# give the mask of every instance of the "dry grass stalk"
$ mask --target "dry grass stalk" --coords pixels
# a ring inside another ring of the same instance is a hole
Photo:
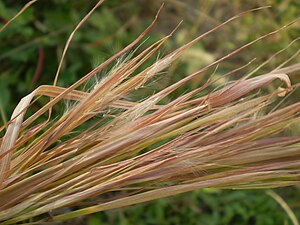
[[[21,100],[13,113],[12,118],[1,130],[6,129],[5,136],[1,138],[0,197],[0,224],[13,224],[60,208],[78,204],[97,196],[100,201],[92,202],[90,206],[82,209],[52,217],[51,220],[58,221],[109,209],[125,206],[207,187],[222,188],[271,188],[298,184],[300,172],[300,154],[299,150],[300,136],[281,136],[286,128],[299,122],[300,102],[268,113],[268,105],[280,92],[258,96],[258,94],[246,95],[267,85],[277,79],[283,80],[286,87],[281,93],[291,90],[291,83],[287,74],[300,69],[299,63],[288,67],[283,65],[270,73],[252,78],[246,77],[220,89],[199,97],[199,93],[216,81],[209,81],[202,86],[164,104],[160,103],[172,92],[197,76],[257,41],[281,30],[268,34],[238,49],[191,75],[143,100],[130,102],[126,97],[132,92],[145,85],[147,81],[166,68],[185,50],[204,37],[234,19],[239,18],[240,14],[160,59],[140,73],[133,76],[134,72],[157,51],[160,47],[172,34],[153,44],[135,56],[120,63],[102,80],[89,91],[80,91],[75,89],[138,44],[151,28],[156,20],[131,44],[96,68],[74,84],[67,88],[52,86],[41,86]],[[42,120],[47,112],[66,99],[76,103],[60,117],[53,115],[47,120]],[[34,99],[42,96],[50,96],[50,101],[24,121],[24,115]],[[38,221],[38,223],[46,222],[49,218]],[[243,68],[239,68],[229,74],[237,72]]]

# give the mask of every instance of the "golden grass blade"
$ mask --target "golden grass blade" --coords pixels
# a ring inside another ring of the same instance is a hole
[[[32,93],[23,98],[17,106],[14,111],[12,115],[12,118],[16,118],[9,125],[6,132],[4,137],[3,138],[0,149],[0,154],[4,154],[8,151],[13,148],[17,139],[19,135],[20,128],[21,128],[24,116],[24,115],[26,111],[24,111],[30,103],[35,94],[33,91]],[[1,189],[3,181],[10,175],[11,152],[7,154],[2,158],[0,158],[0,187]]]
[[[275,192],[271,190],[268,190],[267,193],[269,195],[279,203],[280,205],[286,212],[290,218],[294,225],[299,225],[299,223],[296,216],[295,215],[291,209],[285,201]]]
[[[63,63],[64,58],[70,43],[73,37],[76,32],[82,25],[90,16],[104,1],[105,0],[99,0],[96,4],[89,12],[89,13],[84,16],[84,17],[77,25],[70,35],[66,43],[63,51],[62,56],[60,60],[58,68],[54,79],[53,86],[56,86],[57,81],[60,70]]]
[[[259,179],[263,179],[271,175],[270,173],[261,173],[236,175],[234,176],[228,176],[223,178],[219,178],[214,180],[205,181],[193,184],[181,185],[174,186],[165,188],[160,188],[159,190],[155,190],[120,199],[102,204],[63,214],[64,215],[54,216],[51,221],[57,221],[70,219],[76,217],[93,213],[126,206],[148,201],[152,200],[166,197],[178,194],[197,189],[201,188],[214,187],[218,187],[227,186],[231,183],[238,182],[242,180],[249,179],[249,181],[253,180],[254,176]],[[9,222],[16,222],[23,219],[21,217],[20,219],[12,220]]]

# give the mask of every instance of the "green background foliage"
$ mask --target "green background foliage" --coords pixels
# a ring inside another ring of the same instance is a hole
[[[245,225],[251,224],[264,225],[284,224],[287,220],[287,216],[274,200],[263,191],[241,191],[217,190],[205,189],[166,199],[162,199],[152,202],[129,207],[125,209],[112,210],[104,213],[98,213],[88,218],[88,224],[94,225],[99,224],[119,224],[124,225],[135,224],[156,225],[154,224],[167,225],[181,224],[192,225],[196,224],[215,225],[217,224],[228,225],[234,224]]]
[[[272,5],[272,7],[247,15],[219,30],[194,47],[151,85],[145,89],[145,95],[151,94],[155,88],[162,88],[209,63],[232,50],[297,18],[300,14],[300,2],[296,0],[278,1],[274,0],[264,1],[202,1],[198,0],[178,1],[165,1],[165,6],[155,27],[141,48],[166,35],[183,19],[183,22],[175,34],[161,51],[162,55],[167,53],[208,30],[223,21],[240,12],[260,6]],[[66,0],[40,0],[28,9],[6,29],[0,35],[0,99],[1,125],[7,119],[19,100],[39,85],[52,83],[66,40],[78,22],[86,15],[96,2],[83,0],[74,1]],[[79,220],[74,220],[70,224],[78,224],[84,220],[87,225],[106,224],[159,224],[163,225],[176,224],[201,224],[205,225],[230,224],[256,224],[260,225],[292,224],[287,215],[276,202],[263,190],[250,191],[205,189],[151,202],[95,214]],[[124,1],[112,0],[104,3],[77,32],[69,48],[57,85],[67,87],[100,63],[132,41],[152,20],[162,1],[144,0]],[[243,65],[256,58],[255,64],[249,67],[254,68],[300,35],[300,30],[297,24],[264,41],[256,44],[225,62],[215,71],[211,71],[180,90],[174,95],[181,95],[187,88],[199,86],[213,72],[215,76]],[[300,218],[300,193],[297,186],[276,190],[292,208],[295,214]],[[27,1],[17,1],[1,0],[0,5],[0,22],[2,25],[20,10]],[[272,61],[259,72],[271,70],[298,50],[300,46],[298,41],[280,58]],[[98,76],[104,76],[105,71]],[[145,96],[134,96],[139,98]]]

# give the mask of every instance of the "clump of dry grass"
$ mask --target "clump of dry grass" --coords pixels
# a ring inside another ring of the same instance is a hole
[[[207,187],[222,188],[270,188],[299,184],[300,170],[299,136],[282,136],[286,128],[299,122],[300,102],[272,111],[268,107],[274,98],[291,90],[292,86],[287,74],[299,70],[300,64],[285,67],[284,63],[274,71],[252,78],[245,76],[220,89],[211,92],[207,95],[202,94],[217,80],[208,81],[202,86],[166,103],[162,104],[162,100],[166,98],[175,90],[219,63],[259,40],[279,31],[268,34],[238,49],[207,66],[145,99],[137,101],[128,101],[127,95],[145,85],[147,81],[166,68],[187,49],[205,36],[244,14],[240,14],[158,60],[140,73],[133,75],[171,36],[171,34],[115,66],[110,73],[89,91],[80,91],[76,89],[138,44],[152,27],[155,21],[132,43],[100,65],[68,88],[54,86],[41,86],[21,100],[8,123],[0,129],[6,129],[5,135],[0,140],[1,145],[0,168],[0,224],[12,224],[38,216],[57,209],[78,204],[88,204],[86,208],[54,216],[50,220],[58,221],[109,209],[125,206]],[[258,90],[277,79],[283,80],[285,88],[270,94],[253,94],[253,90]],[[37,111],[24,120],[25,113],[38,98],[44,96],[50,97],[50,101]],[[59,117],[51,112],[53,107],[61,107],[60,103],[65,100],[72,101],[72,107]],[[223,75],[225,76],[238,72],[242,67]],[[46,222],[50,218],[45,218],[36,223]],[[47,115],[48,119],[42,120]]]

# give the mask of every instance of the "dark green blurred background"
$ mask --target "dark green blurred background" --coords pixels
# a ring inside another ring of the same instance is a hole
[[[144,89],[145,95],[153,93],[153,88],[162,88],[213,61],[240,46],[262,35],[279,28],[300,16],[300,0],[238,1],[214,0],[210,1],[192,0],[181,1],[177,0],[137,0],[131,1],[111,0],[104,3],[77,32],[69,47],[59,79],[58,85],[67,87],[88,72],[94,67],[135,39],[151,21],[162,3],[166,3],[157,23],[142,47],[166,35],[183,19],[183,22],[173,37],[160,51],[160,56],[167,53],[240,12],[262,6],[272,5],[272,7],[248,14],[211,35],[193,47],[150,87]],[[96,2],[85,0],[39,0],[4,30],[0,35],[0,125],[7,121],[12,111],[20,99],[41,84],[52,84],[66,40],[80,19],[86,15]],[[220,190],[207,189],[169,198],[120,209],[100,213],[73,221],[69,224],[86,224],[90,225],[107,224],[160,224],[164,225],[175,224],[201,224],[205,225],[248,224],[274,225],[281,224],[292,224],[284,210],[263,190],[252,191]],[[254,45],[221,64],[216,71],[210,71],[176,93],[178,96],[188,88],[193,88],[203,83],[211,73],[217,76],[247,63],[255,58],[254,62],[248,68],[248,72],[255,68],[276,52],[286,47],[289,43],[300,35],[299,21],[289,28]],[[27,1],[0,0],[0,21],[2,25],[18,12]],[[296,186],[276,190],[286,201],[300,219],[300,192]],[[297,41],[281,55],[262,68],[259,73],[270,71],[294,54],[299,49],[300,45]],[[294,82],[300,81],[295,74],[291,77]]]

